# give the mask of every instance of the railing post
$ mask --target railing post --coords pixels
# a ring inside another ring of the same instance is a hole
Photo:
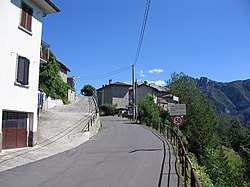
[[[184,183],[185,187],[188,187],[188,167],[186,154],[183,156],[185,157],[184,168],[185,168],[184,171]]]
[[[166,132],[165,125],[165,124],[163,124],[163,133],[164,137],[166,137],[166,133],[165,130]]]
[[[182,176],[186,177],[185,176],[185,157],[182,149],[182,156],[181,154],[182,160]]]
[[[167,126],[167,137],[169,140],[169,128]]]
[[[177,138],[178,137],[174,136],[175,145],[176,147],[178,146],[177,142]],[[178,149],[179,148],[177,148],[177,149]]]
[[[195,187],[195,179],[193,171],[194,170],[196,169],[192,168],[191,168],[191,187]]]
[[[94,120],[94,116],[92,114],[91,119],[91,127],[93,124]]]

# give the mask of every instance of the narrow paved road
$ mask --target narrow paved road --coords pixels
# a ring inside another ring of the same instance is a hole
[[[166,155],[165,164],[163,172],[162,185],[159,184],[164,153],[163,143],[153,132],[138,125],[132,124],[120,118],[112,117],[105,117],[101,119],[103,127],[100,133],[95,137],[89,141],[73,149],[39,161],[9,170],[0,173],[0,186],[5,187],[20,186],[18,187],[51,186],[70,187],[74,186],[89,187],[148,187],[167,186],[168,173],[171,173],[169,186],[173,187],[177,185],[177,178],[175,167],[175,158],[172,154],[169,160],[169,150],[166,151]],[[169,161],[171,164],[171,172],[169,169]]]

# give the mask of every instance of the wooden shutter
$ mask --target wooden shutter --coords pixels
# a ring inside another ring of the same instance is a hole
[[[26,22],[26,6],[27,8],[26,4],[22,3],[22,11],[21,24],[22,27],[25,28]]]
[[[22,9],[21,22],[21,26],[29,31],[31,31],[32,21],[33,10],[29,6],[24,3],[22,3]]]
[[[28,7],[28,8],[27,12],[28,10],[27,18],[27,30],[31,31],[32,22],[32,18],[33,10],[32,9]]]
[[[30,63],[28,59],[24,57],[19,56],[18,59],[17,77],[17,82],[23,84],[23,85],[27,85],[30,83],[28,82],[29,76],[29,65]]]

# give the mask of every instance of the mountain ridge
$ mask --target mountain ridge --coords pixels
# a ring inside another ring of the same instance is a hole
[[[202,78],[194,79],[197,87],[201,89],[203,93],[207,94],[210,100],[214,103],[214,107],[216,111],[220,114],[225,114],[229,115],[230,118],[234,120],[239,119],[243,125],[250,123],[250,79],[242,80],[238,80],[224,83],[222,82],[217,82],[206,77],[200,77]]]

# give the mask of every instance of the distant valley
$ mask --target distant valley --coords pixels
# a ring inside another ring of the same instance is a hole
[[[250,124],[250,79],[246,80],[243,80],[235,81],[227,83],[217,82],[209,79],[205,77],[201,77],[200,79],[195,79],[196,84],[203,92],[203,93],[207,94],[209,98],[213,101],[215,109],[216,109],[219,114],[227,114],[232,120],[239,119],[243,125]]]

